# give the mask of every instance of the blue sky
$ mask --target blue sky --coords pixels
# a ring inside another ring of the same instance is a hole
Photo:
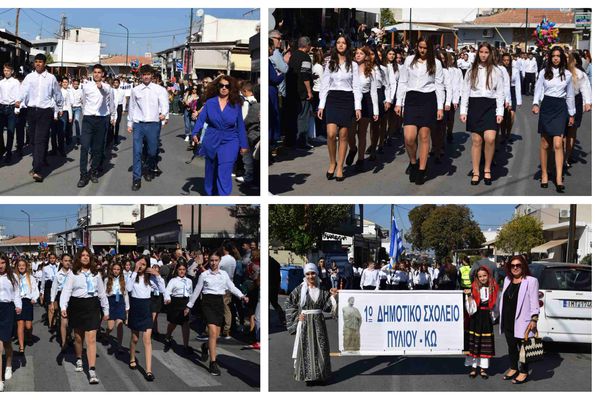
[[[4,226],[4,235],[28,235],[28,217],[20,210],[24,210],[31,215],[31,235],[45,235],[51,232],[58,232],[75,227],[76,225],[77,216],[80,205],[0,205],[0,226]]]
[[[117,24],[121,23],[126,26],[130,31],[129,53],[133,55],[142,55],[147,51],[154,52],[166,49],[175,44],[184,43],[189,30],[190,8],[182,8],[159,9],[151,8],[125,9],[64,9],[22,8],[19,28],[20,36],[28,40],[32,40],[41,32],[43,38],[52,37],[59,29],[59,21],[63,12],[67,18],[68,27],[97,27],[101,29],[101,42],[107,44],[102,53],[113,54],[126,54],[126,31]],[[204,14],[222,18],[259,20],[259,12],[252,9],[207,9]],[[15,9],[0,8],[0,28],[5,28],[11,32],[15,32]]]

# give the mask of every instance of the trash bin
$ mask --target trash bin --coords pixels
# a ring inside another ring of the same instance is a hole
[[[281,289],[286,295],[292,292],[297,286],[301,284],[304,277],[303,270],[302,266],[289,265],[285,265],[280,268],[281,282]]]

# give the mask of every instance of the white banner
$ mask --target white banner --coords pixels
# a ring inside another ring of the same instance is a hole
[[[339,294],[338,311],[338,333],[341,355],[421,355],[444,354],[462,354],[464,344],[463,333],[463,291],[367,291],[341,290]]]

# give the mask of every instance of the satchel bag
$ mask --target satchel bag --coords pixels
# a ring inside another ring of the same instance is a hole
[[[542,360],[544,354],[543,341],[539,336],[537,330],[534,337],[527,338],[529,331],[526,331],[525,335],[526,339],[524,339],[520,350],[519,362],[524,363],[530,363]]]

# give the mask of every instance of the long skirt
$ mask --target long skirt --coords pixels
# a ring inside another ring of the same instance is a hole
[[[330,350],[325,319],[323,314],[305,314],[305,320],[302,326],[301,332],[295,333],[300,336],[296,362],[295,360],[294,377],[296,381],[324,381],[331,375]]]
[[[478,309],[478,311],[470,317],[468,336],[468,346],[469,356],[479,358],[490,358],[494,356],[495,352],[493,328],[493,324],[490,310],[486,310]]]
[[[0,341],[6,342],[10,341],[13,335],[14,324],[15,320],[15,306],[13,302],[0,302]]]
[[[564,136],[569,117],[567,108],[566,99],[548,96],[544,96],[540,108],[538,127],[538,133],[550,136]]]

